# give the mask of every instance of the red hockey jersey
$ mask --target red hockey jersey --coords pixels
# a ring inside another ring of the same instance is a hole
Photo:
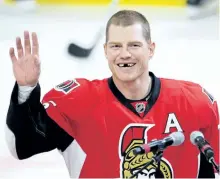
[[[133,155],[133,149],[154,139],[161,139],[175,131],[182,131],[186,139],[181,146],[171,146],[165,150],[160,164],[159,171],[155,172],[158,166],[153,164],[143,169],[139,176],[146,176],[150,177],[155,176],[159,178],[193,178],[197,177],[201,162],[199,159],[199,150],[190,141],[190,134],[194,131],[201,131],[214,149],[215,153],[215,160],[219,163],[219,134],[218,127],[219,119],[217,105],[213,97],[203,88],[199,85],[194,83],[183,81],[159,78],[152,73],[150,73],[153,80],[151,95],[145,108],[143,117],[140,116],[137,111],[119,91],[111,78],[100,80],[89,81],[85,79],[79,79],[69,80],[57,86],[44,96],[43,102],[48,114],[51,118],[77,141],[86,156],[80,171],[79,177],[84,178],[100,177],[107,178],[129,178],[136,172],[144,166],[153,156],[152,152],[145,154]]]

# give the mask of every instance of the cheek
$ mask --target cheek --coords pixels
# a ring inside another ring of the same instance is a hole
[[[147,49],[146,50],[142,50],[138,51],[135,53],[133,53],[140,62],[143,63],[147,64],[149,60],[149,53]]]
[[[147,56],[141,55],[143,56],[137,56],[136,58],[138,61],[138,65],[139,67],[137,68],[143,69],[143,70],[147,68],[148,68],[148,63],[149,59],[148,61],[148,56]]]
[[[148,56],[143,56],[145,57],[142,57],[141,61],[143,66],[145,67],[148,66],[148,60],[149,62]]]
[[[118,56],[118,54],[115,50],[114,52],[108,52],[107,57],[107,58],[109,62],[110,64],[111,62],[111,64],[115,62]]]
[[[107,57],[108,64],[111,69],[112,69],[113,66],[115,62],[115,58],[113,56],[109,55]]]

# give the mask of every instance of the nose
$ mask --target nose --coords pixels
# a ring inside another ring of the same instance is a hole
[[[131,57],[131,55],[129,51],[128,51],[126,47],[122,48],[121,47],[120,56],[121,58],[126,59]]]

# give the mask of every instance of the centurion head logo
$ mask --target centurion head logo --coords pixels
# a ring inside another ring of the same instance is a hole
[[[129,178],[142,168],[143,170],[136,176],[134,178],[166,178],[168,179],[173,178],[173,173],[172,168],[168,161],[164,158],[163,157],[161,161],[159,167],[156,162],[143,169],[143,166],[148,162],[150,161],[153,156],[152,152],[146,154],[142,154],[134,155],[133,150],[137,147],[142,145],[148,142],[147,139],[147,132],[155,125],[153,124],[130,124],[123,130],[120,137],[119,148],[119,155],[121,160],[120,165],[120,177],[123,178]]]

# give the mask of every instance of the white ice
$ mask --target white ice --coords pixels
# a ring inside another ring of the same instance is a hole
[[[64,8],[58,11],[57,8],[44,8],[40,10],[35,10],[31,8],[22,9],[22,7],[14,8],[5,8],[0,5],[0,105],[0,178],[8,179],[11,178],[29,178],[33,179],[38,178],[68,178],[67,170],[64,161],[58,152],[54,151],[35,156],[27,160],[19,161],[15,159],[11,156],[5,143],[4,126],[11,93],[15,81],[13,75],[11,62],[8,53],[9,48],[15,45],[15,40],[16,36],[22,36],[24,30],[35,31],[39,35],[40,51],[40,57],[42,64],[42,71],[40,81],[43,94],[55,85],[67,79],[78,77],[83,77],[91,79],[108,77],[110,74],[103,51],[103,47],[104,37],[95,50],[89,59],[77,59],[67,54],[67,47],[69,42],[74,42],[89,47],[101,25],[106,25],[103,21],[105,9],[96,9],[82,8],[78,9]],[[150,68],[157,76],[194,81],[202,85],[220,101],[220,67],[219,62],[220,58],[219,53],[219,36],[218,17],[213,16],[202,20],[196,20],[192,21],[187,18],[185,9],[165,8],[150,8],[137,8],[146,15],[151,24],[152,32],[152,37],[156,44],[156,50],[154,58],[150,61]]]

